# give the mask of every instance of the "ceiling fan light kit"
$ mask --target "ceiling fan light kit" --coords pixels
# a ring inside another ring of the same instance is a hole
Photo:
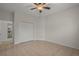
[[[35,7],[30,9],[32,10],[36,9],[41,13],[44,9],[48,9],[49,11],[50,7],[48,7],[47,8],[46,3],[32,3],[36,6]]]

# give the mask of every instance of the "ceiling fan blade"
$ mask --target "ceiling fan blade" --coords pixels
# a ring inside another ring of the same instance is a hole
[[[46,3],[43,3],[44,6]]]
[[[33,3],[36,5],[38,5],[38,3]]]
[[[33,10],[37,8],[32,8],[29,10]]]
[[[42,7],[46,9],[50,9],[50,7]]]
[[[40,4],[44,5],[47,3],[33,3],[36,5],[42,5]]]

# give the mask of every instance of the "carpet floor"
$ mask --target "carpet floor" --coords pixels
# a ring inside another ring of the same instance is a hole
[[[14,45],[11,47],[7,49],[0,50],[0,56],[79,56],[79,50],[71,48],[64,46],[53,43],[47,41],[33,40],[35,41],[30,41],[22,43],[15,45]]]

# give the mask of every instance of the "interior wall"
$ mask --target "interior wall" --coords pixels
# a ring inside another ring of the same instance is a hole
[[[7,39],[7,22],[5,21],[0,20],[0,42],[8,40]]]
[[[2,10],[0,10],[0,20],[12,21],[13,21],[12,17],[12,13],[8,11]]]
[[[19,33],[19,25],[21,22],[32,23],[33,23],[34,27],[34,40],[37,40],[44,39],[44,34],[43,29],[44,31],[43,27],[45,27],[41,25],[43,24],[41,17],[40,20],[38,15],[38,17],[34,15],[27,14],[22,12],[14,12],[14,14],[8,11],[2,10],[0,10],[0,20],[9,21],[14,21],[14,43],[17,44],[15,43],[19,43],[24,39],[20,40],[19,39],[19,35],[18,37]]]
[[[36,25],[36,40],[45,40],[45,19],[44,18],[46,17],[40,14],[37,16]]]
[[[42,16],[41,15],[39,16],[30,15],[25,13],[20,12],[16,12],[14,13],[14,17],[13,19],[13,14],[11,12],[3,10],[0,10],[0,20],[13,21],[14,18],[14,39],[15,43],[20,41],[19,40],[18,37],[19,39],[18,34],[19,27],[18,29],[18,27],[20,22],[29,22],[34,24],[34,40],[44,40],[45,39],[44,26],[45,28],[44,24],[44,20]]]
[[[2,45],[2,41],[8,41],[7,36],[7,27],[8,23],[10,23],[11,21],[11,24],[13,19],[12,18],[12,13],[8,11],[2,10],[0,8],[0,42]]]
[[[71,8],[55,13],[54,13],[45,17],[46,22],[45,27],[46,40],[49,41],[62,45],[70,47],[79,49],[79,25],[78,27],[79,23],[79,6],[76,6]]]
[[[36,39],[36,22],[37,18],[33,15],[28,14],[21,12],[15,12],[14,15],[14,38],[15,44],[20,43],[26,40],[25,38],[24,38],[20,40],[19,37],[19,29],[20,23],[24,22],[25,23],[32,23],[34,28],[33,27],[34,31],[33,30],[34,34],[33,32],[34,40]],[[28,38],[27,41],[29,41]],[[29,31],[28,34],[30,33]],[[29,28],[29,30],[30,30],[30,29]]]

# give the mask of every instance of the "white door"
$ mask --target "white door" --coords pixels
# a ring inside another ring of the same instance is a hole
[[[22,42],[26,42],[32,40],[33,40],[33,24],[31,23],[23,23],[23,22],[19,24],[19,34],[18,43]]]

